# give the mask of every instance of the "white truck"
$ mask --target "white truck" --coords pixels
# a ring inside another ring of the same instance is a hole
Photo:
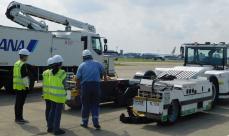
[[[28,63],[31,64],[30,71],[32,71],[33,79],[35,81],[40,81],[42,73],[45,69],[46,65],[46,60],[50,57],[56,54],[62,55],[64,59],[63,68],[68,72],[76,73],[77,68],[82,61],[81,53],[84,49],[88,49],[92,52],[94,60],[97,60],[105,65],[107,74],[114,77],[115,72],[112,58],[107,57],[103,55],[103,52],[107,50],[107,40],[96,33],[95,27],[89,24],[76,20],[29,5],[27,5],[13,1],[9,5],[5,14],[11,20],[29,29],[16,28],[14,27],[0,26],[0,89],[4,86],[6,90],[11,91],[12,89],[12,71],[14,63],[18,60],[18,51],[23,48],[27,48],[31,52]],[[65,31],[48,31],[48,27],[44,21],[37,21],[37,17],[38,18],[51,21],[66,26]],[[114,84],[105,83],[101,83],[106,85],[109,84],[111,88],[115,88],[116,84],[124,80],[113,80]],[[71,30],[72,26],[78,28],[78,30]],[[102,43],[101,39],[104,39],[104,43]],[[104,51],[103,49],[103,45],[104,44]]]
[[[152,78],[142,79],[139,86],[138,95],[134,99],[133,106],[133,110],[136,114],[135,115],[150,119],[156,120],[157,122],[168,123],[172,123],[176,122],[179,116],[184,116],[192,114],[200,111],[207,110],[211,109],[217,100],[222,99],[227,99],[229,96],[229,80],[228,59],[227,55],[229,50],[229,45],[222,42],[218,44],[212,44],[208,42],[202,44],[196,43],[184,44],[181,50],[182,54],[185,54],[184,59],[184,66],[176,66],[172,68],[156,68],[154,73],[152,74]]]

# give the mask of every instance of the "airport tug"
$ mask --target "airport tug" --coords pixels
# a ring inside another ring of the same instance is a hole
[[[203,44],[195,43],[182,44],[184,45],[181,48],[181,55],[184,59],[184,66],[177,66],[170,68],[156,68],[155,71],[151,71],[151,76],[145,77],[143,76],[140,82],[137,96],[133,97],[133,106],[128,109],[129,117],[125,117],[124,113],[120,117],[121,122],[134,122],[137,120],[141,122],[142,119],[151,119],[158,122],[163,123],[175,123],[180,116],[184,116],[192,114],[198,112],[206,110],[210,110],[219,99],[229,99],[229,72],[228,67],[229,62],[227,58],[229,44],[226,44],[222,42],[217,44],[207,42]]]
[[[179,115],[184,116],[192,114],[199,111],[208,110],[212,108],[212,104],[215,94],[215,87],[205,78],[198,78],[196,79],[183,79],[165,80],[155,79],[157,80],[142,79],[140,84],[140,88],[138,92],[138,96],[135,97],[133,101],[133,109],[137,111],[143,117],[149,118],[154,120],[158,122],[163,122],[174,123],[178,119]]]

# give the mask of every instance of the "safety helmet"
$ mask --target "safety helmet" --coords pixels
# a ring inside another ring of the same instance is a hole
[[[61,55],[55,55],[53,56],[54,62],[55,63],[60,63],[64,61]]]
[[[26,49],[22,49],[18,51],[20,52],[17,54],[22,55],[29,56],[30,54],[30,52]]]
[[[47,63],[48,66],[54,64],[54,60],[51,56],[51,58],[48,58]]]
[[[88,56],[92,56],[92,54],[90,50],[83,50],[82,55],[84,57]]]

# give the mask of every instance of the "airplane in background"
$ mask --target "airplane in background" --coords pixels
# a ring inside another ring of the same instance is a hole
[[[118,52],[113,50],[108,50],[102,54],[106,55],[104,56],[109,56],[113,58],[115,59],[113,60],[117,60],[119,57],[120,56]]]
[[[176,54],[176,45],[171,52],[170,54],[165,54],[163,55],[166,60],[180,60],[181,59],[180,55],[176,55],[175,52]]]

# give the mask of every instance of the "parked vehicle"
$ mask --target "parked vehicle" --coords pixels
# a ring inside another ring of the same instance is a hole
[[[134,119],[138,117],[143,117],[147,119],[152,119],[158,122],[163,123],[175,123],[180,116],[185,116],[196,113],[201,111],[210,110],[219,99],[229,99],[229,77],[228,62],[227,57],[229,49],[229,44],[222,43],[216,44],[212,44],[208,43],[202,44],[196,43],[184,44],[181,49],[186,49],[180,52],[185,52],[184,61],[184,66],[176,66],[172,68],[156,68],[155,71],[154,78],[148,79],[142,79],[140,83],[140,88],[137,95],[134,99],[133,106],[133,112],[129,118]],[[122,114],[122,120],[124,117]]]
[[[115,72],[113,59],[108,56],[104,56],[103,52],[107,52],[107,39],[104,39],[104,47],[102,47],[102,39],[100,35],[96,33],[96,28],[92,25],[76,20],[32,6],[16,2],[11,2],[8,7],[6,12],[6,16],[11,20],[29,29],[16,28],[14,27],[0,26],[0,84],[0,88],[4,87],[7,91],[12,91],[13,72],[13,68],[14,64],[18,58],[18,52],[20,49],[27,48],[31,53],[28,63],[31,65],[28,70],[31,71],[30,81],[35,81],[39,82],[42,77],[42,73],[46,68],[46,60],[50,57],[56,54],[60,54],[64,58],[63,67],[64,70],[69,73],[76,73],[78,66],[82,63],[83,59],[81,55],[83,50],[86,49],[90,50],[94,59],[104,64],[106,71],[109,76],[115,76]],[[122,79],[114,79],[107,82],[101,81],[102,88],[106,90],[106,93],[104,93],[106,100],[114,100],[118,99],[119,95],[126,90],[114,89],[119,87],[119,83],[120,84],[128,85],[128,80]],[[65,31],[48,31],[48,26],[43,22],[35,20],[33,17],[39,18],[51,21],[66,26]],[[71,27],[75,27],[79,29],[78,31],[71,30]],[[34,82],[30,82],[32,87]],[[107,89],[113,89],[109,91]]]

